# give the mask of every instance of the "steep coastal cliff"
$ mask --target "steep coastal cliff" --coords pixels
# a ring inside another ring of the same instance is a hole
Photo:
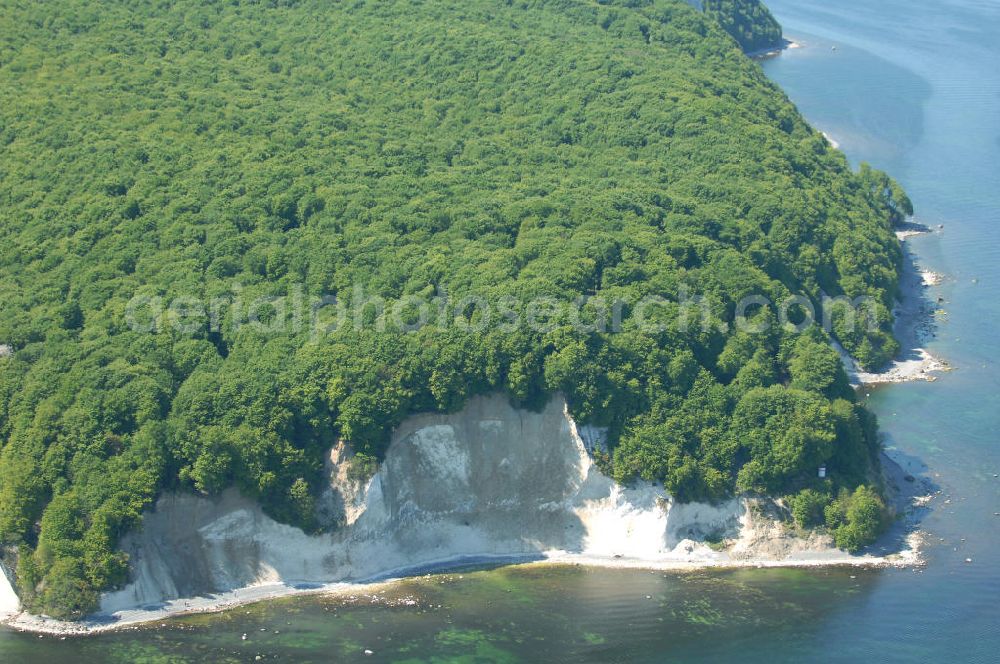
[[[344,467],[351,462],[339,448],[328,465],[332,485],[321,506],[332,532],[314,537],[271,520],[254,504],[231,489],[215,500],[188,495],[165,495],[145,518],[142,529],[122,542],[134,563],[134,579],[125,589],[104,596],[101,611],[109,613],[158,603],[170,599],[272,582],[300,584],[367,580],[433,566],[461,558],[534,559],[555,551],[653,561],[677,556],[684,561],[693,550],[682,541],[714,533],[736,535],[744,506],[737,499],[717,507],[673,506],[663,491],[646,484],[631,488],[618,487],[592,464],[561,399],[554,400],[540,413],[517,411],[501,396],[473,399],[463,411],[449,415],[421,415],[408,419],[396,432],[381,469],[359,488]]]
[[[11,582],[13,576],[0,561],[0,621],[19,611],[20,607],[20,602]]]
[[[231,489],[214,498],[185,494],[165,494],[143,518],[142,528],[123,538],[122,546],[131,560],[131,579],[123,589],[103,594],[100,613],[76,628],[23,615],[14,624],[35,629],[100,629],[187,611],[206,610],[271,596],[410,575],[463,562],[547,560],[670,568],[749,565],[880,564],[881,558],[850,556],[835,549],[827,535],[797,536],[779,517],[780,507],[768,500],[740,497],[716,505],[675,503],[661,488],[645,483],[622,488],[595,467],[561,396],[537,413],[514,409],[504,396],[473,398],[462,411],[452,414],[425,414],[408,418],[395,432],[384,462],[373,476],[362,480],[350,469],[351,456],[342,444],[332,450],[327,465],[330,487],[317,507],[330,532],[312,536],[267,517],[257,504]]]

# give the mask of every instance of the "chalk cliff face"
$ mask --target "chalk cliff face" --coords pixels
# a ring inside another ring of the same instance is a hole
[[[134,580],[122,590],[104,595],[101,611],[107,613],[162,604],[165,600],[223,592],[246,586],[276,582],[297,585],[373,579],[420,569],[463,557],[540,557],[555,552],[644,560],[689,559],[695,548],[689,539],[737,534],[747,507],[737,498],[720,506],[674,505],[663,491],[647,484],[632,488],[620,487],[594,467],[562,399],[555,399],[540,414],[514,410],[503,396],[474,398],[460,414],[412,416],[398,428],[379,471],[365,483],[350,480],[346,469],[351,460],[342,447],[333,451],[329,465],[331,487],[321,502],[324,519],[337,524],[331,533],[312,536],[269,519],[255,504],[231,490],[213,499],[187,495],[166,495],[144,519],[142,530],[125,537],[122,546],[131,556]],[[703,546],[700,555],[716,555]]]
[[[315,537],[271,519],[254,503],[230,489],[214,499],[185,494],[165,495],[144,518],[142,529],[124,538],[121,547],[131,555],[132,579],[124,589],[103,595],[100,613],[129,621],[152,619],[171,612],[207,608],[341,582],[370,581],[420,572],[454,562],[551,558],[596,563],[633,564],[669,567],[847,560],[824,535],[797,536],[786,528],[773,501],[740,497],[719,505],[677,504],[659,487],[647,483],[628,488],[617,485],[593,464],[586,448],[601,445],[599,429],[578,430],[561,398],[554,399],[540,414],[513,409],[504,396],[473,398],[461,412],[448,415],[425,414],[409,418],[396,431],[379,471],[367,481],[352,478],[350,453],[343,444],[332,450],[328,462],[329,486],[317,509],[331,531]],[[704,540],[727,540],[726,551],[714,551]]]
[[[719,505],[677,504],[656,485],[618,486],[594,465],[586,449],[603,446],[601,429],[578,427],[568,415],[564,399],[556,398],[539,414],[513,409],[504,396],[473,398],[460,414],[411,416],[396,431],[378,473],[363,482],[351,471],[351,454],[344,444],[331,450],[327,465],[329,488],[320,499],[317,512],[331,530],[315,537],[267,517],[255,503],[231,489],[212,499],[188,494],[165,494],[143,518],[143,528],[123,538],[122,547],[130,556],[132,576],[126,588],[103,595],[100,613],[81,627],[21,613],[9,571],[0,564],[0,621],[28,629],[66,633],[158,619],[177,612],[206,610],[344,582],[375,581],[465,562],[538,559],[673,569],[713,566],[848,564],[885,564],[889,559],[851,556],[835,549],[829,535],[793,532],[785,525],[786,511],[772,500],[741,496]],[[726,541],[719,551],[705,541]]]
[[[20,606],[19,600],[12,585],[10,580],[13,576],[7,568],[0,562],[0,619],[18,611]]]

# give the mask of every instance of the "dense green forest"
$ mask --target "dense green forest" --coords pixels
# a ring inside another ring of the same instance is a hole
[[[12,350],[0,362],[0,537],[27,607],[71,619],[94,609],[98,591],[124,582],[129,566],[114,544],[162,490],[212,492],[236,485],[278,519],[312,530],[325,449],[344,437],[374,465],[394,428],[410,412],[458,410],[471,395],[501,391],[529,409],[562,391],[578,421],[610,427],[611,450],[601,461],[623,483],[641,477],[661,482],[681,500],[716,500],[742,490],[792,496],[796,519],[805,526],[824,522],[852,550],[870,541],[880,517],[875,422],[856,401],[823,329],[794,334],[767,306],[753,310],[754,331],[732,326],[738,301],[753,294],[778,302],[797,294],[819,308],[823,294],[872,300],[860,317],[836,316],[831,333],[868,368],[884,363],[898,348],[889,331],[901,254],[892,229],[910,203],[891,179],[869,168],[854,172],[712,18],[677,0],[441,0],[92,2],[0,0],[0,342]],[[510,301],[517,312],[535,297],[573,303],[583,296],[633,304],[660,295],[662,324],[651,332],[626,315],[620,330],[585,329],[560,313],[543,326],[474,325],[475,309],[434,309],[435,324],[412,330],[367,306],[362,324],[315,332],[314,325],[279,325],[278,304],[299,297],[438,297],[442,294]],[[172,306],[148,325],[135,325],[136,298],[148,302],[211,301],[213,325]],[[679,304],[688,291],[702,298],[703,325],[683,324]],[[257,325],[239,324],[256,298],[271,298]],[[821,462],[831,469],[826,481],[815,477]]]
[[[752,52],[759,51],[780,45],[782,41],[782,29],[768,9],[760,0],[702,0],[705,13],[717,20],[722,27],[736,40],[745,51]]]

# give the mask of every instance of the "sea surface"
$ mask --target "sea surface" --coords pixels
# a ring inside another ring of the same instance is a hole
[[[921,266],[946,276],[928,295],[943,298],[936,339],[927,346],[955,368],[936,382],[895,385],[867,391],[893,453],[917,467],[941,490],[922,519],[927,565],[921,569],[855,570],[748,570],[676,574],[550,566],[452,572],[402,582],[377,593],[338,598],[314,596],[279,600],[214,615],[178,619],[132,631],[66,640],[0,631],[0,662],[212,662],[217,661],[384,662],[689,662],[1000,662],[1000,328],[1000,3],[996,0],[838,0],[769,0],[788,37],[802,46],[761,63],[770,77],[782,87],[810,121],[837,141],[854,164],[866,161],[898,178],[914,200],[918,219],[936,232],[909,240]]]

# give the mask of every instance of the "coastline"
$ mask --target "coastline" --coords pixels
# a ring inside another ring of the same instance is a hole
[[[877,420],[879,445],[909,473],[940,485],[914,498],[922,532],[908,534],[920,566],[847,564],[717,567],[656,571],[636,560],[456,559],[429,574],[335,587],[289,589],[285,584],[264,584],[230,603],[79,633],[21,631],[0,622],[0,662],[35,661],[339,661],[560,660],[669,659],[768,664],[773,660],[858,659],[989,661],[1000,647],[1000,614],[990,609],[1000,591],[1000,465],[995,441],[1000,425],[1000,342],[991,331],[1000,321],[994,290],[1000,282],[995,216],[1000,204],[1000,189],[989,186],[1000,148],[1000,94],[999,43],[990,39],[991,23],[1000,29],[1000,4],[910,5],[821,5],[764,0],[804,47],[754,60],[828,142],[831,159],[845,153],[853,170],[863,160],[899,181],[930,230],[895,230],[896,238],[914,255],[938,334],[915,351],[917,362],[944,360],[941,371],[901,371],[886,381],[896,353],[867,366],[874,371],[843,393]],[[882,276],[899,283],[901,262],[879,261]],[[322,231],[325,215],[285,236]],[[877,233],[881,246],[897,252],[887,226]],[[894,296],[880,298],[886,314],[896,309]],[[284,66],[290,55],[284,48],[270,58]],[[178,44],[166,43],[171,49],[163,66],[174,64]],[[246,44],[236,44],[247,60],[258,54]],[[320,47],[349,37],[333,33]],[[824,367],[839,369],[827,349]],[[340,213],[341,196],[324,213]],[[145,193],[137,186],[124,204]],[[267,68],[266,47],[257,65]]]
[[[917,381],[934,382],[939,374],[953,369],[945,361],[935,356],[926,348],[926,344],[936,335],[935,317],[938,313],[937,303],[933,302],[927,295],[928,288],[939,286],[944,280],[943,275],[921,268],[907,241],[910,238],[934,232],[928,227],[913,223],[906,223],[895,232],[904,253],[903,265],[900,277],[900,294],[893,312],[895,318],[894,333],[902,348],[894,360],[880,371],[868,372],[861,369],[850,355],[835,341],[834,346],[840,355],[852,385],[859,387]]]
[[[262,601],[291,596],[320,594],[334,597],[376,593],[409,578],[463,569],[501,565],[540,565],[630,569],[681,573],[697,571],[755,568],[809,568],[832,567],[873,568],[902,568],[922,565],[919,515],[937,493],[927,480],[915,478],[887,454],[883,454],[883,471],[899,519],[887,534],[861,555],[849,554],[768,521],[744,518],[745,529],[736,540],[727,540],[727,549],[719,552],[700,542],[685,540],[671,553],[657,558],[552,549],[533,553],[499,555],[471,550],[402,567],[389,568],[355,581],[319,583],[302,580],[264,580],[227,591],[163,601],[155,604],[95,615],[80,622],[67,622],[19,611],[0,618],[0,626],[19,631],[63,637],[90,635],[119,630],[138,629],[179,616],[222,612]],[[948,368],[919,345],[933,334],[924,289],[941,281],[939,275],[918,269],[904,239],[931,229],[908,227],[899,231],[906,256],[901,283],[901,301],[897,309],[897,335],[906,350],[886,371],[874,374],[855,371],[850,376],[861,385],[935,379],[930,373]],[[574,426],[574,438],[585,446]]]
[[[801,44],[792,40],[783,37],[781,43],[753,51],[745,52],[746,56],[752,59],[764,59],[776,56],[785,50],[800,48]]]
[[[933,355],[925,346],[935,335],[935,317],[940,312],[927,296],[927,289],[941,285],[945,279],[943,275],[919,267],[907,241],[911,238],[932,233],[934,229],[919,223],[909,221],[898,225],[895,234],[903,250],[903,264],[900,276],[899,296],[893,309],[894,320],[894,334],[901,348],[895,359],[879,371],[864,371],[845,349],[834,340],[832,344],[840,356],[852,386],[856,388],[879,385],[921,381],[934,382],[938,374],[952,370],[947,362]],[[761,59],[777,56],[786,50],[801,48],[803,44],[783,38],[782,45],[747,54],[750,58]],[[841,149],[840,144],[829,132],[816,128],[832,149]]]
[[[581,566],[597,568],[630,569],[683,573],[696,571],[759,568],[810,568],[833,567],[866,568],[904,568],[922,565],[920,531],[915,528],[912,515],[914,511],[925,507],[933,496],[908,496],[901,513],[907,523],[902,537],[906,546],[894,553],[853,555],[836,549],[807,551],[781,559],[712,557],[703,544],[693,549],[687,559],[648,559],[598,555],[558,550],[545,551],[540,555],[510,555],[466,554],[390,570],[360,581],[323,584],[280,582],[267,582],[209,595],[171,600],[156,608],[123,611],[78,622],[68,622],[20,612],[0,617],[0,627],[42,635],[63,636],[81,636],[148,627],[164,620],[184,616],[224,612],[255,603],[281,598],[310,595],[341,597],[372,594],[419,576],[448,573],[457,570],[497,565],[518,566]],[[930,228],[909,224],[895,233],[904,248],[904,264],[900,281],[900,300],[894,308],[896,335],[903,349],[897,359],[882,372],[863,372],[841,348],[851,381],[860,386],[936,379],[935,373],[951,370],[947,364],[935,357],[922,345],[933,336],[933,307],[928,306],[925,290],[942,283],[942,275],[919,268],[906,242],[908,238],[932,232]],[[800,47],[796,43],[786,40],[780,47],[747,55],[754,58],[776,55],[785,49]],[[834,148],[839,147],[833,139],[823,133]]]
[[[376,593],[409,578],[464,569],[503,565],[539,565],[629,569],[682,573],[698,571],[755,568],[809,568],[832,567],[873,568],[901,568],[921,566],[919,516],[937,492],[925,478],[916,479],[885,452],[882,469],[899,518],[891,530],[863,554],[851,554],[775,528],[764,519],[747,527],[755,541],[740,555],[740,541],[728,540],[728,550],[716,551],[703,542],[685,541],[667,556],[656,558],[552,549],[530,553],[497,555],[472,550],[403,567],[390,568],[355,581],[319,583],[302,580],[264,580],[227,591],[169,600],[152,605],[95,615],[80,622],[61,621],[21,611],[0,617],[0,627],[26,632],[62,637],[91,635],[120,630],[141,629],[174,617],[222,612],[246,605],[278,598],[318,594],[334,597]],[[934,334],[925,289],[940,282],[940,275],[919,269],[904,239],[931,231],[927,228],[910,225],[898,231],[905,253],[900,302],[896,309],[897,337],[905,350],[887,370],[877,373],[860,372],[842,350],[851,380],[860,386],[916,380],[934,380],[932,373],[948,368],[919,345]],[[574,427],[574,436],[584,445]]]
[[[187,616],[219,613],[274,599],[313,595],[340,597],[375,594],[407,580],[419,577],[494,566],[580,566],[594,568],[629,569],[681,573],[757,568],[844,568],[867,569],[916,567],[923,564],[919,549],[919,540],[913,538],[910,549],[883,556],[866,555],[858,556],[839,551],[824,555],[793,557],[783,560],[754,559],[740,560],[686,560],[654,561],[634,559],[620,559],[553,551],[538,559],[527,556],[466,556],[425,564],[406,573],[387,573],[387,578],[353,583],[337,583],[305,587],[311,584],[267,583],[213,595],[172,601],[154,610],[139,610],[118,614],[115,619],[99,618],[77,622],[70,622],[21,612],[0,621],[0,628],[41,635],[82,637],[111,632],[152,628],[166,620]]]
[[[360,595],[375,595],[409,579],[425,576],[489,568],[495,566],[575,566],[682,573],[739,569],[852,568],[857,569],[918,568],[924,565],[921,549],[924,539],[918,523],[939,490],[925,477],[913,477],[910,472],[920,472],[884,453],[882,459],[883,474],[897,518],[893,526],[876,542],[860,554],[851,554],[821,543],[827,535],[791,533],[782,525],[763,521],[750,529],[752,537],[726,541],[729,545],[725,551],[715,551],[704,543],[687,542],[675,557],[654,559],[553,550],[524,555],[464,554],[387,570],[355,582],[314,583],[286,581],[258,583],[228,591],[166,601],[158,605],[119,611],[109,615],[97,615],[79,622],[69,622],[23,612],[0,618],[0,627],[22,632],[59,637],[81,637],[111,632],[154,628],[172,618],[229,611],[248,605],[280,598],[313,595],[350,599]],[[782,558],[740,554],[741,547],[752,552],[759,542],[781,545],[789,540],[808,548],[793,551]]]

